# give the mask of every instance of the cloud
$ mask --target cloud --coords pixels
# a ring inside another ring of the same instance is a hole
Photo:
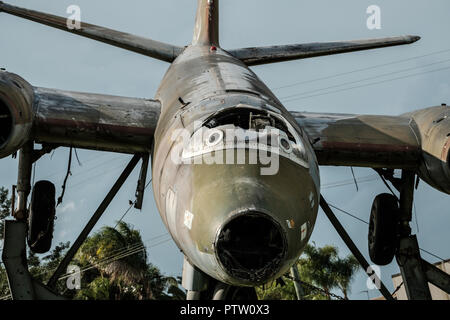
[[[70,211],[74,211],[76,208],[75,202],[73,201],[71,201],[67,203],[61,207],[59,211],[62,213],[64,213]]]

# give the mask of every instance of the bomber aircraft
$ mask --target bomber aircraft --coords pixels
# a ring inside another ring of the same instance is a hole
[[[66,18],[13,6],[0,1],[0,11],[166,62],[170,65],[153,100],[66,91],[33,86],[18,75],[2,70],[0,74],[0,159],[18,153],[19,163],[14,218],[26,228],[26,239],[30,250],[39,253],[47,252],[51,247],[55,206],[55,187],[50,181],[39,181],[31,188],[32,165],[42,156],[59,147],[77,148],[131,154],[133,158],[46,286],[53,287],[85,238],[137,163],[143,160],[135,207],[141,208],[148,167],[151,158],[153,193],[160,216],[174,241],[185,257],[183,269],[183,285],[188,292],[188,299],[228,299],[255,298],[254,287],[278,278],[290,270],[310,239],[321,206],[347,245],[367,270],[368,264],[341,226],[320,193],[319,166],[350,166],[373,168],[400,191],[400,198],[390,194],[381,194],[374,199],[369,226],[369,254],[374,263],[384,265],[403,254],[405,248],[416,248],[409,226],[414,187],[419,178],[441,192],[450,194],[450,108],[444,104],[397,116],[290,112],[250,68],[258,65],[415,43],[420,37],[411,35],[376,39],[299,44],[231,49],[222,48],[219,41],[219,0],[199,0],[192,43],[184,48],[82,22],[79,27],[69,27]],[[12,261],[5,250],[3,257],[14,298],[40,298],[45,286],[34,286],[34,293],[26,293],[14,288],[20,280],[12,267]],[[402,170],[401,178],[393,176],[394,170]],[[382,285],[380,291],[388,298],[392,298]],[[11,241],[7,229],[4,242]],[[14,224],[8,223],[7,228],[14,229]],[[43,146],[35,150],[35,144]]]

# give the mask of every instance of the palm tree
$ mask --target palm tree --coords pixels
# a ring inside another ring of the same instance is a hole
[[[76,258],[82,268],[90,269],[83,274],[84,289],[77,293],[76,298],[81,299],[96,299],[100,300],[107,299],[185,299],[185,294],[179,287],[179,279],[163,276],[158,268],[147,262],[146,250],[139,231],[132,229],[130,225],[120,221],[116,228],[105,227],[87,239],[78,252]]]
[[[131,229],[129,225],[121,221],[117,226],[117,229],[110,227],[105,227],[95,234],[87,239],[78,252],[76,258],[82,265],[88,265],[95,266],[95,270],[91,273],[99,273],[100,278],[108,278],[115,286],[117,290],[112,298],[120,299],[128,295],[130,291],[137,292],[138,299],[151,298],[151,292],[146,284],[145,277],[147,273],[147,257],[145,247],[141,237],[139,231]],[[93,286],[101,285],[104,293],[105,281],[95,280],[90,288],[95,292]],[[99,298],[104,297],[103,293]]]
[[[348,299],[348,295],[350,292],[350,284],[359,268],[360,268],[359,262],[357,260],[352,254],[343,259],[339,259],[336,263],[337,282],[340,289],[344,295],[344,299]]]
[[[298,264],[301,280],[311,283],[323,289],[328,300],[331,298],[330,292],[334,289],[339,288],[347,300],[351,282],[359,266],[357,260],[351,255],[341,259],[338,254],[338,248],[333,246],[328,245],[321,248],[318,248],[313,245],[308,244],[305,249],[304,252],[305,257],[299,259]]]

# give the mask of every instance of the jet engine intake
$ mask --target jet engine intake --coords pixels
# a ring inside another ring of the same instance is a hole
[[[4,71],[0,71],[0,158],[4,158],[14,153],[18,150],[30,139],[33,119],[33,89],[31,85],[19,76]]]

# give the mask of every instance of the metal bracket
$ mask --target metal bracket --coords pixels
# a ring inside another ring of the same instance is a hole
[[[416,183],[414,172],[403,170],[401,180],[399,187],[400,195],[400,203],[398,233],[399,244],[396,254],[396,259],[399,266],[404,283],[407,296],[409,300],[432,300],[428,281],[450,294],[450,275],[449,275],[422,259],[420,255],[420,250],[416,235],[411,235],[411,228],[409,224],[412,219],[412,212],[414,195],[414,191]]]
[[[184,259],[182,275],[182,285],[187,291],[187,300],[200,300],[201,292],[206,290],[208,286],[209,282],[208,276],[189,262],[186,257]]]
[[[136,191],[136,199],[134,207],[137,209],[141,210],[142,208],[144,195],[145,191],[146,181],[148,169],[149,161],[149,156],[151,156],[147,153],[142,156],[142,165]]]

